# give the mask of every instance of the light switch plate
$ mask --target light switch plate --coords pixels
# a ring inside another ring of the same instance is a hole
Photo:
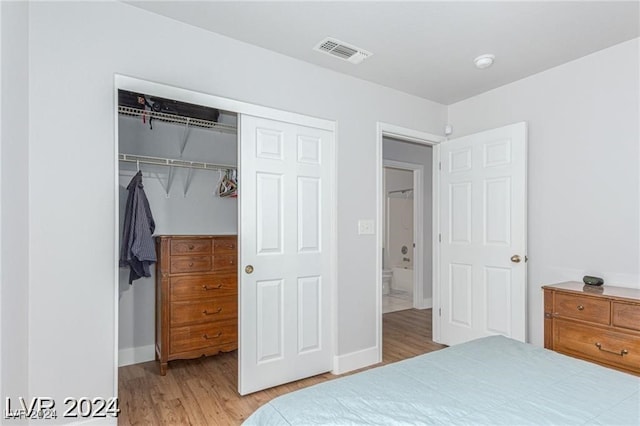
[[[374,233],[374,221],[372,220],[359,220],[358,223],[358,234],[361,235],[373,235]]]

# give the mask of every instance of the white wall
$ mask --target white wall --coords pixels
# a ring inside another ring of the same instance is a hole
[[[342,355],[371,348],[372,360],[377,356],[376,339],[376,236],[357,234],[357,220],[376,218],[376,121],[438,134],[446,121],[445,106],[339,74],[198,29],[121,3],[102,2],[30,3],[30,213],[29,217],[31,258],[30,269],[30,391],[35,395],[48,395],[59,399],[69,395],[106,396],[113,394],[114,376],[115,291],[114,238],[115,216],[113,90],[114,72],[337,121],[338,221],[338,321],[337,352]]]
[[[219,198],[214,192],[221,177],[219,171],[194,170],[186,197],[184,192],[189,170],[182,168],[174,168],[174,175],[168,198],[165,189],[168,179],[169,167],[142,164],[144,190],[148,198],[156,226],[155,235],[169,234],[188,235],[202,234],[207,235],[237,234],[237,198]],[[152,268],[152,276],[134,281],[133,285],[128,284],[129,268],[120,268],[119,273],[119,366],[152,360],[155,356],[155,268]],[[181,145],[184,135],[184,126],[154,121],[152,128],[137,117],[119,116],[119,153],[170,158],[179,158]],[[194,127],[190,129],[182,159],[235,166],[237,162],[237,134]],[[121,235],[127,195],[127,185],[138,169],[136,163],[119,162],[120,227],[119,235]],[[226,123],[235,125],[235,117],[220,116],[221,122],[227,118]]]
[[[433,149],[431,146],[402,141],[387,137],[383,137],[383,158],[386,160],[391,160],[419,164],[424,165],[423,182],[423,274],[424,286],[423,288],[424,306],[431,307],[433,290],[432,279],[432,259],[433,255],[432,244],[432,196],[432,169]]]
[[[1,208],[0,215],[1,250],[0,255],[0,313],[1,334],[0,369],[0,399],[4,405],[5,397],[10,397],[16,406],[18,397],[29,398],[27,377],[29,356],[28,349],[28,292],[29,262],[28,235],[28,182],[29,178],[28,149],[28,88],[28,7],[26,3],[12,2],[0,2],[0,91],[2,95],[0,109]]]
[[[640,287],[639,152],[640,99],[639,40],[635,39],[450,106],[449,121],[453,126],[455,137],[520,121],[529,122],[528,198],[528,296],[529,340],[540,346],[543,341],[543,310],[541,285],[568,280],[579,280],[586,274],[605,277],[605,284]]]

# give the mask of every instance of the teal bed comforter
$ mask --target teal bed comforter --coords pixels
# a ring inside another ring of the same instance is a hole
[[[419,424],[466,425],[640,425],[640,378],[500,336],[484,338],[316,385],[275,398],[260,408],[245,421],[244,425],[415,425]]]

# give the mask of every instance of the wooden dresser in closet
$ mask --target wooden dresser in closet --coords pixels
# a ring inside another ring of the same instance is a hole
[[[559,284],[544,286],[544,332],[545,348],[621,370],[633,374],[640,375],[640,289],[623,288],[612,286],[594,287],[586,286],[580,282],[566,282]]]
[[[209,236],[163,235],[156,237],[157,260],[156,269],[156,356],[160,363],[160,374],[166,375],[168,361],[195,358],[230,351],[237,349],[237,237],[232,235]]]

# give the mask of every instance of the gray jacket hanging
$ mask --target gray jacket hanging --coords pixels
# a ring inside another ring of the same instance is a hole
[[[155,229],[155,224],[146,195],[143,189],[142,174],[139,170],[127,187],[128,193],[124,217],[123,234],[121,241],[120,262],[121,267],[130,266],[129,284],[141,277],[150,277],[150,265],[157,261],[154,242],[152,235]]]

